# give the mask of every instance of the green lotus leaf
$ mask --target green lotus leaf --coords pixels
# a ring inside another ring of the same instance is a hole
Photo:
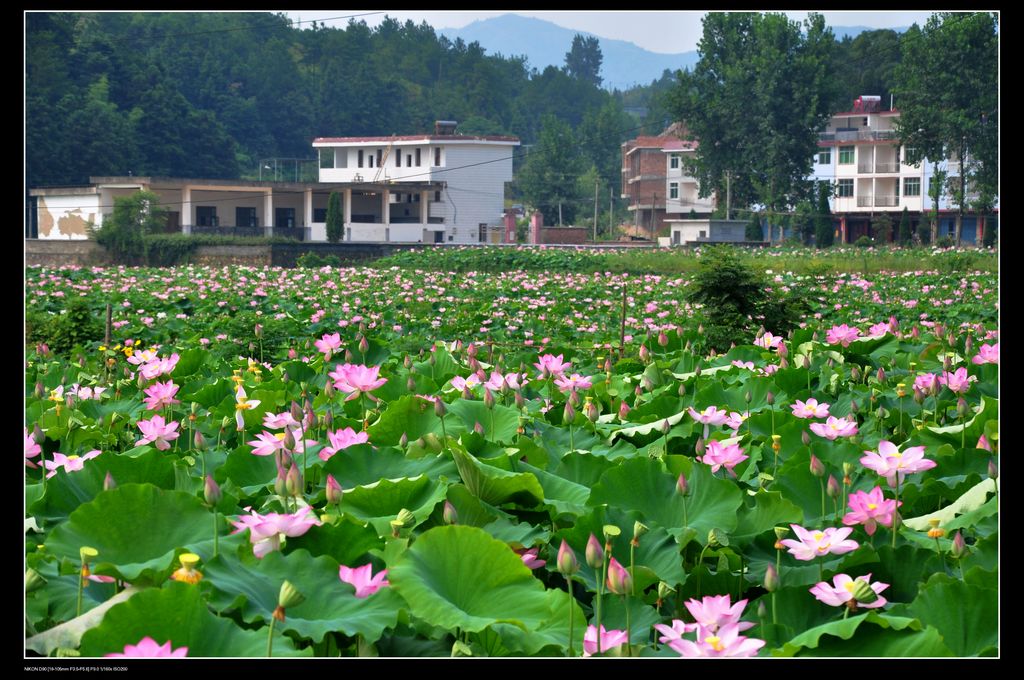
[[[941,633],[943,640],[956,656],[994,655],[999,641],[999,600],[995,572],[988,572],[975,568],[969,572],[978,582],[991,584],[987,586],[971,582],[966,583],[942,573],[933,574],[920,589],[916,598],[906,608],[908,614],[916,617],[925,625],[933,626]],[[990,578],[981,579],[986,573]]]
[[[442,476],[454,477],[456,473],[455,465],[445,456],[426,456],[415,459],[406,458],[400,451],[392,448],[375,449],[368,445],[356,445],[345,449],[333,455],[324,465],[324,472],[332,474],[342,487],[352,487],[371,483],[383,479],[392,479],[425,475],[436,481]]]
[[[434,528],[422,534],[389,568],[388,577],[392,588],[408,602],[412,614],[428,623],[445,629],[478,632],[496,623],[509,623],[525,630],[537,630],[550,616],[550,602],[542,584],[507,545],[494,539],[481,529],[455,525]]]
[[[732,482],[713,477],[708,466],[695,464],[688,478],[691,494],[685,498],[676,491],[676,478],[669,474],[661,461],[643,458],[625,461],[606,472],[592,490],[588,503],[592,505],[605,504],[627,510],[636,510],[648,522],[656,523],[678,538],[682,535],[684,528],[691,528],[697,532],[698,539],[704,544],[709,529],[716,528],[730,532],[737,526],[737,511],[743,502],[741,490]],[[687,522],[684,524],[684,502]]]
[[[390,521],[395,519],[400,510],[406,509],[412,512],[416,519],[416,524],[423,522],[429,517],[435,505],[445,498],[446,490],[444,483],[432,481],[423,474],[414,478],[386,479],[345,491],[342,501],[338,507],[338,512],[372,524],[380,536],[391,535]]]
[[[393,446],[398,444],[404,433],[410,441],[430,432],[440,434],[442,431],[440,419],[435,415],[433,405],[428,401],[410,394],[387,404],[380,416],[368,429],[370,441],[379,446]]]
[[[175,484],[173,457],[152,448],[140,456],[134,458],[107,452],[87,462],[81,470],[70,473],[61,471],[47,481],[45,494],[28,509],[41,520],[62,520],[82,504],[90,501],[103,491],[104,480],[108,472],[119,486],[131,483],[149,483],[164,489],[173,489]]]
[[[742,545],[748,542],[761,533],[772,530],[776,526],[787,526],[791,523],[802,524],[803,520],[803,513],[801,509],[784,498],[780,492],[768,491],[761,489],[752,497],[748,497],[745,504],[738,514],[738,522],[734,530],[730,534],[730,540],[733,544]]]
[[[71,513],[66,522],[55,528],[46,543],[47,548],[55,554],[78,562],[80,547],[89,546],[98,550],[99,556],[93,563],[95,572],[116,575],[125,580],[134,581],[145,573],[147,577],[170,568],[176,550],[186,548],[196,552],[212,541],[213,516],[198,497],[181,492],[163,490],[151,484],[126,484],[100,494]]]
[[[199,348],[194,348],[180,352],[178,361],[172,373],[174,379],[180,383],[180,379],[194,374],[207,363],[211,356],[209,351]]]
[[[274,483],[278,473],[274,456],[257,456],[252,453],[252,447],[245,443],[229,453],[222,469],[224,474],[247,495],[255,494],[265,487]]]
[[[536,477],[542,487],[545,502],[554,507],[559,514],[580,515],[587,511],[586,503],[591,491],[590,487],[575,483],[564,478],[524,463],[519,463],[519,469],[530,473]]]
[[[495,505],[511,502],[526,507],[534,507],[544,501],[544,491],[536,476],[530,473],[516,473],[503,470],[483,463],[471,455],[459,444],[453,442],[450,448],[463,483],[470,492],[486,504]]]
[[[368,643],[378,640],[385,629],[393,627],[397,622],[399,610],[403,605],[400,598],[386,586],[369,597],[356,598],[353,587],[339,579],[339,562],[328,556],[312,557],[306,550],[295,550],[286,555],[273,551],[252,566],[225,554],[206,563],[204,580],[213,586],[210,604],[222,611],[237,607],[243,620],[247,622],[268,622],[277,605],[281,584],[287,579],[305,599],[298,605],[287,609],[284,621],[277,625],[283,630],[293,631],[300,636],[319,642],[328,634],[336,631],[348,636],[362,635]],[[345,566],[361,566],[354,563]]]
[[[146,636],[160,644],[170,641],[172,649],[188,648],[187,657],[257,657],[267,655],[267,634],[265,630],[244,630],[225,618],[218,617],[211,613],[197,586],[170,581],[164,587],[149,589],[110,609],[100,625],[82,635],[81,656],[95,657],[113,653],[122,653],[126,645],[135,645]],[[275,631],[274,656],[310,656],[313,649],[297,650],[287,637]]]
[[[481,401],[458,399],[448,406],[448,411],[458,417],[467,431],[473,431],[477,422],[483,427],[486,439],[496,442],[510,442],[517,438],[520,416],[517,410],[501,405],[495,405],[491,410]]]
[[[933,519],[938,520],[941,526],[949,530],[972,525],[972,520],[984,518],[998,512],[998,503],[996,497],[986,502],[989,493],[996,493],[996,481],[991,479],[984,479],[961,496],[953,503],[937,511],[918,517],[910,518],[903,520],[904,526],[919,531],[927,531]]]
[[[288,538],[285,549],[289,553],[300,549],[306,550],[313,556],[327,555],[341,564],[352,565],[371,550],[382,546],[383,542],[374,529],[346,517],[342,517],[334,524],[325,523],[319,526],[313,526],[302,536]]]
[[[582,651],[582,641],[586,629],[584,612],[576,600],[569,597],[568,592],[558,589],[545,590],[549,608],[549,616],[534,630],[525,630],[515,625],[504,623],[495,623],[489,628],[499,635],[504,646],[516,654],[535,655],[542,653],[560,654],[568,649],[569,635],[569,612],[571,606],[573,623],[572,633],[574,654],[579,655]]]
[[[939,632],[932,626],[925,627],[916,619],[892,616],[875,612],[870,612],[816,627],[800,634],[778,649],[772,650],[772,656],[817,656],[944,657],[953,656],[952,651],[945,645]]]

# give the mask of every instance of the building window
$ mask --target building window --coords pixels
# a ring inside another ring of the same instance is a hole
[[[854,184],[853,179],[840,179],[837,183],[837,197],[852,197],[854,194]]]
[[[320,162],[319,167],[322,169],[331,169],[335,167],[335,158],[334,149],[326,148],[319,148],[319,158]]]
[[[382,150],[378,148],[376,151],[376,163],[378,167],[382,165]]]
[[[360,149],[357,153],[357,166],[360,168],[364,167],[364,151]]]
[[[680,166],[680,159],[679,155],[674,154],[670,156],[670,169],[678,169]]]
[[[407,167],[412,167],[412,155],[407,153],[406,158],[406,163]]]
[[[441,202],[441,192],[439,191],[435,191],[434,193],[434,197],[433,202],[438,203],[436,202]]]
[[[421,149],[416,147],[415,152],[415,166],[417,167],[421,167]]]
[[[679,199],[679,185],[676,181],[669,184],[669,199]]]
[[[400,150],[395,154],[395,167],[401,167],[402,163],[402,154]]]
[[[818,165],[831,165],[831,149],[827,149],[818,153]]]
[[[316,223],[325,223],[327,210],[326,208],[314,208],[312,221]]]
[[[367,157],[367,165],[370,169],[371,168],[375,167],[374,162],[374,157],[372,154]]]
[[[197,226],[218,226],[218,220],[216,212],[216,206],[198,206],[195,209],[196,221]]]
[[[250,207],[236,207],[235,212],[235,226],[244,227],[259,227],[256,208]]]
[[[844,146],[839,148],[839,164],[853,164],[855,161],[855,146]]]
[[[921,159],[919,150],[913,147],[905,147],[904,154],[904,164],[909,165],[914,165],[920,162]]]
[[[434,167],[441,167],[441,147],[435,147],[434,152]]]

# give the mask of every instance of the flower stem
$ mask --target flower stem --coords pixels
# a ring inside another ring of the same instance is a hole
[[[570,452],[574,450],[574,446],[573,429],[571,422],[568,429],[569,433]],[[493,412],[492,417],[493,419]]]
[[[603,586],[607,576],[608,554],[606,549],[603,560],[601,576],[597,591],[596,623],[597,639],[597,656],[602,655],[601,624],[601,605]]]
[[[268,635],[267,648],[267,656],[272,657],[273,634],[276,620],[272,615],[270,622]]]
[[[850,608],[848,607],[844,607],[844,611],[843,620],[846,620],[849,614]]]
[[[892,549],[895,550],[898,530],[900,519],[899,507],[900,505],[899,499],[900,495],[900,480],[898,472],[897,477],[896,492],[895,496],[896,504],[893,515],[892,532]]]
[[[82,615],[83,594],[86,577],[82,572],[86,571],[84,562],[79,574],[79,579],[77,595],[76,614],[76,618]]]
[[[821,516],[824,520],[826,513],[826,491],[824,477],[820,477],[819,480],[820,485],[821,505]]]
[[[565,574],[566,583],[569,596],[569,615],[568,656],[573,658],[573,606],[574,602],[572,580],[570,574]]]
[[[213,553],[213,557],[217,557],[218,553],[218,542],[219,538],[218,533],[219,526],[218,517],[218,512],[216,508],[214,508],[214,515],[213,536],[214,542]]]

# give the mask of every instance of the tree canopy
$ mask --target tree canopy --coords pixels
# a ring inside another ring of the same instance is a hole
[[[592,36],[585,37],[581,34],[575,34],[570,51],[565,56],[565,69],[571,76],[599,87],[602,82],[600,71],[603,58],[598,39]]]

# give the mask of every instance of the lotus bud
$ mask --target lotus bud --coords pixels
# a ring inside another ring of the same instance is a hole
[[[409,369],[412,367],[412,363],[411,358],[407,355],[406,354],[403,360],[403,366],[405,369]]]
[[[962,418],[966,416],[969,412],[969,408],[967,402],[962,396],[957,400],[956,408],[958,415]]]
[[[38,445],[42,445],[45,441],[45,435],[40,427],[38,423],[34,425],[32,432],[32,436],[34,440]]]
[[[915,325],[912,329],[911,333],[911,337],[912,337],[914,341],[919,339],[920,333],[919,328]]]
[[[810,470],[811,474],[819,478],[824,476],[826,471],[824,466],[820,460],[812,452],[810,460]]]
[[[757,610],[757,615],[760,619],[764,620],[767,615],[767,608],[763,600],[759,600]]]
[[[472,657],[473,655],[472,649],[463,641],[456,639],[453,645],[450,658],[465,657]]]
[[[407,448],[409,441],[407,433],[403,432],[399,440],[399,447],[403,449]]]
[[[860,369],[857,365],[851,365],[851,371],[850,375],[853,382],[859,382],[862,376]]]
[[[950,371],[951,365],[951,359],[949,354],[945,354],[942,361],[943,371],[946,372]]]
[[[826,487],[826,492],[830,498],[837,499],[841,494],[841,488],[835,476],[830,474],[828,480]]]
[[[788,347],[784,341],[780,341],[777,347],[777,351],[780,358],[787,358],[789,354]]]
[[[353,356],[352,352],[350,350],[346,349],[344,355],[344,359],[346,363],[352,363],[354,357]]]
[[[843,483],[848,486],[852,484],[852,475],[856,468],[853,463],[848,462],[844,462],[843,465]]]
[[[782,369],[788,369],[790,364],[787,358],[780,358],[779,368]]]
[[[851,400],[851,412],[856,413],[859,411],[859,405],[857,401],[855,400]]]
[[[610,592],[621,595],[631,592],[633,583],[631,574],[612,556],[609,563],[606,584]]]
[[[443,507],[442,516],[442,520],[445,525],[454,525],[458,523],[458,514],[456,508],[450,503],[452,502],[446,500]]]
[[[957,531],[952,540],[951,555],[954,559],[959,559],[965,555],[966,551],[966,545],[961,531]]]
[[[698,456],[703,456],[706,449],[705,441],[703,437],[698,437],[695,446],[695,451]]]
[[[443,449],[443,445],[437,435],[431,432],[424,435],[423,440],[426,447],[433,453],[438,453]]]
[[[695,377],[699,378],[702,373],[702,369],[699,365],[695,367],[694,371]]]
[[[625,421],[627,417],[628,413],[631,409],[630,408],[624,399],[620,404],[618,412],[618,416],[621,421]]]
[[[707,537],[707,545],[712,548],[727,546],[729,545],[728,537],[721,529],[713,528],[709,530]]]
[[[34,391],[34,395],[36,399],[43,399],[45,395],[45,389],[41,381],[37,381],[35,385]]]
[[[659,333],[657,340],[659,346],[663,347],[667,347],[669,341],[668,337],[662,329]]]
[[[593,401],[592,397],[589,396],[585,398],[585,403],[583,409],[585,417],[592,423],[597,421],[599,417],[599,410],[597,406]]]
[[[775,396],[773,392],[769,391],[768,391],[766,395],[766,401],[769,406],[770,406],[774,405],[775,401]]]
[[[989,478],[994,480],[998,478],[998,468],[996,464],[995,459],[990,459],[988,463],[987,472]]]
[[[362,336],[359,341],[358,347],[360,352],[364,355],[368,352],[369,348],[368,342],[365,336]]]
[[[474,432],[481,436],[485,436],[485,431],[482,425],[477,421],[474,425]]]
[[[857,578],[853,582],[853,587],[852,594],[855,601],[859,604],[870,604],[874,602],[878,599],[878,595],[865,580]]]
[[[801,432],[801,439],[804,446],[809,446],[811,440],[810,436],[806,430]]]
[[[913,391],[913,400],[918,404],[922,404],[927,396],[914,384]]]
[[[593,569],[599,569],[603,564],[604,554],[601,545],[595,535],[591,532],[585,551],[585,562]]]
[[[486,387],[484,389],[484,397],[483,401],[486,408],[493,409],[495,405],[495,399],[492,392],[491,392],[490,388]]]
[[[571,402],[567,401],[564,407],[563,414],[563,424],[569,424],[573,423],[576,417],[576,412]]]
[[[333,399],[336,392],[334,385],[330,380],[325,384],[324,391],[325,396],[329,399]],[[301,420],[298,417],[297,420]]]
[[[48,581],[33,568],[28,568],[25,573],[25,592],[28,593],[42,588]]]
[[[288,493],[286,484],[287,476],[287,472],[281,464],[279,463],[277,467],[277,474],[274,485],[275,492],[278,496],[285,497]]]
[[[565,540],[563,539],[557,554],[557,558],[556,563],[558,572],[566,576],[571,576],[580,570],[580,566],[574,552]]]
[[[466,348],[466,353],[469,358],[475,358],[478,353],[478,348],[474,343],[470,343]]]
[[[639,384],[635,387],[634,391],[634,395],[637,399],[634,401],[639,401],[639,397],[643,394],[643,390]]]
[[[972,350],[973,346],[972,340],[969,335],[965,341],[965,354],[970,354]]]
[[[445,415],[447,410],[444,401],[438,396],[434,401],[434,409],[435,415],[439,418],[443,418]]]
[[[879,367],[876,373],[876,378],[879,383],[884,383],[886,379],[886,374],[883,367]]]
[[[289,495],[297,497],[302,495],[304,486],[300,470],[298,466],[293,464],[289,470],[286,476],[285,488]]]
[[[515,404],[517,408],[521,409],[525,408],[525,401],[520,391],[516,390],[514,393],[514,398]]]
[[[769,563],[766,569],[763,586],[767,592],[771,593],[777,591],[780,585],[780,576],[774,564]]]
[[[462,392],[462,398],[466,400],[471,400],[473,397],[473,395],[469,388],[464,386]]]
[[[679,396],[681,397],[685,396],[687,392],[686,387],[684,383],[680,383],[677,391],[678,395]]]
[[[411,392],[415,392],[416,388],[416,384],[415,380],[411,375],[407,379],[407,391]]]
[[[339,505],[343,497],[343,489],[334,477],[330,474],[328,474],[326,484],[326,500],[328,505]]]
[[[642,362],[647,363],[650,361],[650,353],[646,346],[641,344],[639,352],[639,357]]]
[[[689,494],[689,486],[685,475],[680,474],[677,480],[676,485],[676,489],[678,493],[685,497]]]
[[[285,434],[282,442],[285,449],[289,451],[294,451],[296,446],[296,441],[291,429],[286,429]]]
[[[333,426],[333,415],[332,411],[328,410],[321,416],[321,421],[327,429],[331,429]]]

